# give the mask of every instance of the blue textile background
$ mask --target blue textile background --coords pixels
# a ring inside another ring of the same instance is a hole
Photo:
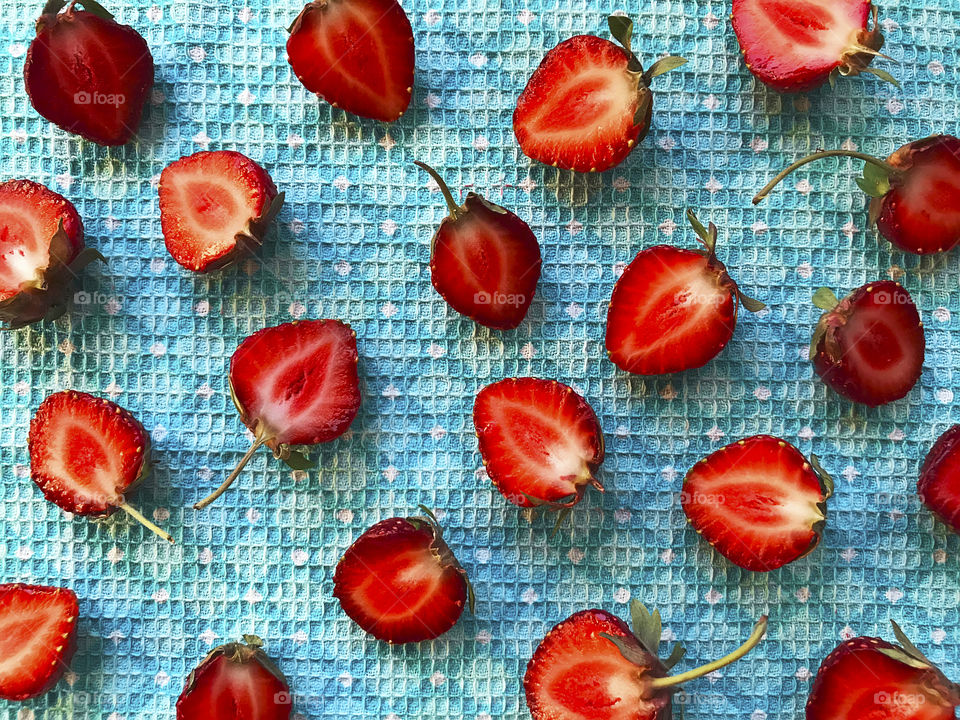
[[[631,596],[662,610],[667,635],[687,641],[686,668],[718,656],[742,640],[762,611],[772,615],[768,639],[748,659],[689,686],[688,719],[799,719],[818,662],[847,634],[890,634],[890,616],[951,676],[960,681],[959,539],[933,520],[914,493],[918,465],[933,439],[959,417],[955,369],[960,361],[958,255],[922,259],[893,252],[866,227],[865,200],[852,181],[860,164],[830,160],[801,172],[759,210],[749,200],[775,169],[804,152],[847,144],[883,156],[910,139],[958,130],[957,52],[960,17],[958,0],[891,0],[880,11],[902,92],[867,76],[799,96],[779,96],[758,85],[742,64],[724,1],[666,0],[629,4],[533,0],[403,0],[416,34],[417,77],[410,111],[390,127],[345,115],[308,95],[285,63],[285,29],[301,8],[297,0],[256,3],[111,0],[114,14],[146,36],[156,59],[156,86],[138,142],[121,149],[103,149],[56,129],[33,112],[24,93],[22,68],[40,1],[0,3],[0,179],[28,177],[62,192],[78,206],[89,242],[111,259],[109,266],[89,271],[81,301],[58,323],[0,336],[0,539],[0,580],[65,584],[81,596],[80,644],[70,677],[42,699],[0,706],[2,718],[145,720],[170,717],[185,675],[213,645],[256,631],[289,677],[302,718],[381,720],[527,718],[520,680],[533,649],[549,627],[576,610],[596,605],[626,616]],[[334,317],[350,322],[358,334],[364,405],[349,434],[319,450],[320,469],[299,476],[261,452],[225,499],[200,513],[189,506],[213,489],[249,444],[226,392],[225,373],[232,350],[250,332],[297,317]],[[602,175],[576,176],[531,163],[519,152],[510,125],[515,99],[544,52],[573,33],[607,34],[605,15],[618,9],[636,17],[635,46],[646,63],[667,52],[685,55],[690,64],[657,80],[653,132],[621,167]],[[721,228],[721,255],[745,291],[770,305],[759,317],[744,313],[731,345],[707,368],[646,381],[615,370],[602,352],[606,305],[619,270],[642,248],[661,242],[694,245],[682,214],[689,205]],[[822,545],[813,555],[768,575],[740,571],[713,552],[687,525],[676,498],[685,469],[721,444],[758,432],[774,433],[819,456],[838,481]],[[504,501],[483,475],[471,422],[472,397],[487,382],[527,373],[573,383],[595,407],[607,437],[606,496],[589,495],[560,536],[550,538],[551,518],[529,517]],[[331,594],[334,563],[357,535],[376,520],[414,512],[419,502],[436,508],[477,590],[477,611],[436,642],[395,649],[369,639],[343,615]],[[132,500],[179,539],[171,548],[120,516],[102,524],[66,517],[29,482],[28,420],[45,395],[66,387],[109,396],[135,413],[154,436],[156,472]],[[490,332],[452,313],[429,285],[429,237],[446,210],[414,159],[437,166],[452,186],[477,190],[528,220],[543,245],[543,275],[528,318],[516,332]],[[288,200],[258,261],[205,277],[185,272],[167,256],[162,241],[155,184],[165,164],[203,148],[239,150],[264,164]],[[923,378],[906,399],[877,410],[852,409],[816,380],[804,351],[819,313],[808,300],[818,285],[844,293],[868,280],[898,276],[915,298],[928,330]]]

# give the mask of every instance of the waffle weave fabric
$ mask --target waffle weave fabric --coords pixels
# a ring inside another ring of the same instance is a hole
[[[860,163],[834,159],[807,167],[758,209],[749,200],[777,168],[815,148],[851,147],[882,157],[909,140],[957,130],[960,0],[890,0],[879,14],[903,92],[868,76],[799,96],[776,96],[748,75],[729,22],[729,4],[712,0],[646,0],[638,5],[542,0],[403,0],[416,37],[417,76],[410,111],[393,126],[357,119],[318,101],[301,87],[285,60],[286,29],[301,7],[296,0],[257,3],[111,0],[110,10],[145,36],[156,60],[156,84],[138,142],[108,150],[66,135],[31,110],[21,71],[40,1],[0,3],[0,179],[31,178],[68,196],[85,220],[89,242],[111,261],[90,271],[69,315],[54,324],[0,335],[1,580],[68,585],[81,597],[79,649],[67,679],[37,701],[0,705],[0,719],[170,719],[185,676],[213,646],[256,632],[290,680],[300,716],[330,720],[527,719],[520,678],[534,647],[552,625],[580,608],[601,607],[627,617],[630,597],[662,610],[666,636],[687,641],[686,668],[722,655],[746,637],[759,614],[771,615],[769,637],[749,658],[687,688],[687,720],[799,718],[818,662],[843,638],[855,634],[890,636],[891,616],[952,679],[960,679],[960,541],[922,507],[914,489],[919,465],[932,440],[959,418],[954,368],[960,366],[960,277],[956,254],[922,259],[894,252],[867,227],[863,196],[852,181]],[[619,9],[635,18],[634,47],[646,62],[669,52],[690,58],[689,65],[655,80],[654,131],[621,167],[601,175],[577,176],[528,162],[514,140],[510,117],[519,92],[547,49],[575,33],[607,34],[606,15]],[[213,489],[250,445],[225,386],[229,357],[245,335],[299,317],[334,317],[351,323],[358,336],[363,406],[349,434],[319,449],[320,469],[294,474],[262,451],[222,501],[199,513],[190,506]],[[747,293],[770,305],[756,317],[744,312],[730,346],[706,368],[659,380],[627,376],[604,358],[606,306],[619,271],[641,249],[664,241],[692,248],[685,207],[721,227],[720,254]],[[753,433],[774,433],[817,455],[838,481],[822,545],[813,555],[767,575],[741,571],[716,554],[687,524],[677,498],[685,469],[715,448]],[[589,495],[564,531],[551,539],[552,518],[521,513],[494,490],[482,471],[470,414],[476,390],[490,382],[517,374],[554,378],[575,386],[595,408],[607,438],[606,495]],[[354,538],[379,519],[416,513],[420,502],[436,509],[477,591],[477,609],[438,641],[396,649],[366,638],[332,597],[333,567]],[[170,547],[121,516],[101,524],[66,517],[30,483],[26,439],[30,417],[45,395],[68,387],[111,398],[133,412],[153,434],[155,467],[135,503],[178,538]],[[428,264],[432,231],[445,214],[442,197],[412,161],[428,161],[454,186],[483,193],[527,219],[543,246],[543,276],[527,319],[516,332],[490,332],[453,313],[431,287]],[[258,260],[209,276],[191,275],[168,258],[160,231],[156,183],[165,164],[202,149],[237,149],[265,165],[288,200]],[[804,354],[817,317],[810,294],[823,284],[842,294],[870,280],[901,275],[926,322],[927,354],[922,379],[906,399],[876,410],[851,410],[816,378]]]

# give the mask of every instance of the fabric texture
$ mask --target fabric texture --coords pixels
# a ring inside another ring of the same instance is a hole
[[[749,201],[778,168],[816,148],[854,147],[883,157],[911,139],[957,130],[959,1],[890,0],[881,7],[881,20],[902,92],[867,75],[799,96],[776,96],[748,75],[729,22],[729,4],[708,0],[656,0],[635,5],[509,0],[404,0],[416,38],[416,81],[410,111],[392,126],[346,116],[303,90],[285,61],[286,28],[301,9],[296,0],[257,3],[111,0],[111,11],[145,35],[156,60],[156,85],[137,143],[109,150],[65,134],[31,110],[21,73],[40,1],[0,3],[0,179],[30,178],[71,198],[86,223],[88,243],[110,258],[109,265],[90,269],[68,315],[54,324],[0,335],[1,580],[67,585],[80,596],[79,648],[68,679],[37,701],[0,704],[0,717],[21,720],[172,718],[183,679],[213,646],[256,632],[288,677],[302,718],[373,720],[528,718],[520,684],[527,660],[548,628],[577,610],[599,606],[627,618],[630,597],[662,610],[666,637],[687,641],[682,670],[722,655],[745,638],[759,614],[772,616],[768,638],[746,660],[687,686],[686,719],[799,718],[818,663],[845,637],[858,633],[891,638],[890,617],[954,680],[960,680],[959,539],[933,518],[915,495],[918,466],[933,440],[958,418],[954,368],[960,363],[960,277],[956,253],[923,259],[895,252],[866,227],[865,198],[853,182],[861,163],[833,159],[803,169],[757,209]],[[618,9],[635,16],[634,47],[646,65],[667,52],[689,57],[689,64],[654,81],[653,131],[621,166],[601,175],[577,176],[531,163],[518,150],[510,124],[515,99],[545,52],[574,33],[608,34],[605,15]],[[349,434],[315,451],[320,469],[296,474],[261,451],[226,497],[202,512],[190,506],[215,488],[250,444],[225,386],[230,355],[245,335],[299,317],[333,317],[349,322],[358,333],[363,406]],[[605,309],[618,273],[640,249],[660,243],[696,246],[682,213],[688,206],[720,228],[719,253],[745,292],[770,306],[756,317],[742,312],[733,342],[705,368],[657,380],[626,376],[606,359],[603,344]],[[812,555],[771,574],[752,574],[728,564],[688,527],[677,497],[686,468],[726,442],[757,433],[775,434],[818,456],[837,481],[822,544]],[[489,382],[517,374],[554,378],[578,388],[596,410],[607,439],[603,497],[591,492],[556,538],[550,517],[527,515],[505,501],[484,476],[470,417],[475,392]],[[344,616],[332,595],[332,574],[339,556],[364,529],[384,517],[415,514],[420,502],[436,510],[477,591],[477,609],[437,641],[395,649],[368,638]],[[68,387],[111,398],[133,412],[153,435],[155,471],[130,501],[178,538],[170,547],[119,514],[103,524],[65,516],[30,483],[26,440],[30,417],[45,396]],[[543,246],[543,275],[527,319],[515,332],[491,332],[453,313],[430,286],[430,235],[446,212],[441,196],[412,160],[430,162],[454,189],[478,191],[527,219]],[[258,259],[208,276],[189,274],[167,256],[160,231],[156,181],[166,164],[200,149],[237,149],[264,165],[288,200]],[[855,408],[825,389],[805,355],[819,313],[809,298],[823,284],[842,295],[866,281],[893,276],[912,293],[926,325],[927,351],[922,379],[906,399],[876,410]]]

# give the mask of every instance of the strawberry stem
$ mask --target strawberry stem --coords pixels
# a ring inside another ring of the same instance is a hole
[[[463,211],[462,207],[458,205],[449,188],[437,171],[423,162],[417,161],[413,163],[427,172],[437,184],[444,197],[450,212],[450,217],[455,220]]]
[[[258,449],[267,442],[268,438],[258,434],[254,442],[224,482],[211,494],[194,505],[194,509],[199,510],[204,508],[217,500],[220,496],[226,492]]]
[[[127,514],[156,535],[172,544],[175,544],[173,537],[144,516],[138,510],[123,502],[119,507],[127,513]]]
[[[652,689],[662,689],[675,686],[703,676],[732,663],[743,657],[758,645],[766,631],[768,618],[765,614],[756,624],[751,635],[744,644],[726,656],[702,666],[677,675],[652,679],[649,684]]]
[[[832,150],[830,151],[820,151],[807,156],[795,162],[783,170],[766,185],[753,199],[753,204],[759,204],[779,183],[796,170],[813,161],[831,157],[848,157],[861,160],[885,171],[890,176],[900,176],[901,171],[888,163],[875,157],[862,153],[844,150]]]

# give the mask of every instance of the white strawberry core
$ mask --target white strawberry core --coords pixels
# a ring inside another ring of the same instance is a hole
[[[19,288],[22,284],[36,279],[38,269],[46,268],[49,264],[49,247],[43,242],[38,241],[36,229],[18,213],[10,212],[0,212],[0,287],[12,289]]]

